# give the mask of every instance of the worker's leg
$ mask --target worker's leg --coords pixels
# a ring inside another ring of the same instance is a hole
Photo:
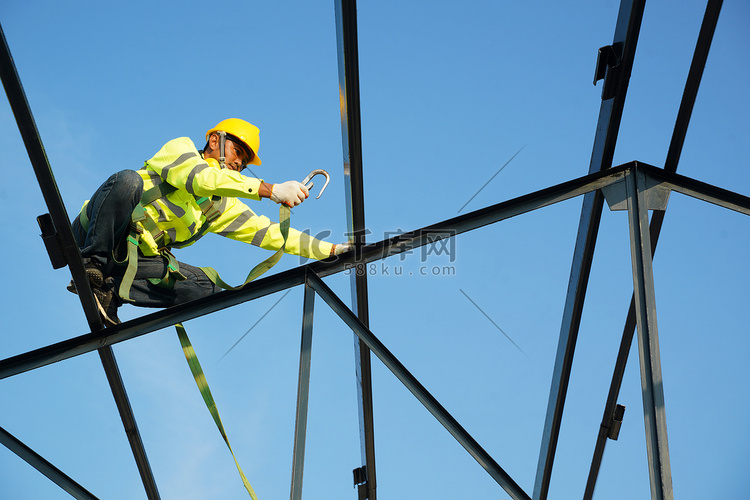
[[[176,281],[173,288],[167,288],[152,284],[147,278],[160,278],[165,275],[167,268],[167,260],[160,256],[154,257],[141,257],[139,260],[137,273],[130,290],[130,296],[135,306],[160,308],[172,306],[208,296],[222,290],[216,285],[199,268],[180,262],[179,270],[187,279],[183,281]],[[116,272],[114,279],[117,290],[122,280],[121,272]]]
[[[88,202],[86,215],[89,220],[88,230],[84,229],[80,221],[80,215],[76,217],[72,224],[73,233],[77,244],[80,249],[89,282],[106,326],[119,323],[117,312],[120,302],[108,276],[114,266],[113,251],[123,244],[133,209],[140,201],[143,189],[143,181],[137,173],[131,170],[124,170],[113,175],[99,187]],[[74,282],[67,287],[71,291],[76,292]]]
[[[103,268],[110,260],[114,249],[123,241],[123,237],[130,223],[132,211],[139,202],[143,191],[143,181],[137,173],[131,170],[124,170],[113,175],[99,187],[89,201],[87,208],[87,215],[89,219],[89,226],[87,231],[82,228],[78,217],[74,220],[73,225],[74,236],[84,258],[97,261]]]

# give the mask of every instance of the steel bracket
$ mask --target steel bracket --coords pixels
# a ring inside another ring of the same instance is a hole
[[[620,43],[602,47],[598,49],[597,61],[593,83],[595,86],[599,80],[605,79],[602,94],[602,100],[612,99],[616,94],[617,82],[619,81],[618,74],[621,67],[621,56],[624,44]]]
[[[613,413],[611,416],[609,424],[609,429],[607,435],[608,439],[616,440],[618,439],[624,415],[625,410],[625,406],[617,404]]]
[[[367,480],[367,471],[366,466],[362,466],[353,470],[354,485],[356,486],[365,483]]]
[[[649,210],[666,210],[667,205],[671,189],[665,186],[663,182],[646,175],[646,183],[644,191],[646,206],[645,208]],[[602,188],[602,192],[611,211],[623,211],[628,209],[627,202],[627,193],[625,179],[624,177],[616,182]]]
[[[59,269],[67,266],[67,260],[51,216],[48,212],[37,217],[37,221],[42,233],[41,236],[51,262],[53,269]]]
[[[367,479],[368,481],[367,472],[367,468],[365,464],[364,466],[357,468],[353,470],[354,485],[358,490],[358,500],[366,500],[368,496]]]

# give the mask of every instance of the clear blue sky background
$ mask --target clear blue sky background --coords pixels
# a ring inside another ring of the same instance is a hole
[[[346,227],[333,1],[111,2],[3,0],[0,17],[62,195],[71,216],[109,174],[121,169],[136,169],[169,139],[187,135],[200,145],[206,130],[225,117],[243,117],[261,127],[263,165],[253,171],[270,182],[301,178],[313,168],[329,169],[334,179],[323,197],[293,210],[292,225],[342,241]],[[597,49],[612,42],[618,1],[429,2],[358,2],[366,218],[372,242],[584,175],[588,170],[602,87],[592,85]],[[394,257],[375,267],[369,281],[372,331],[530,495],[533,485],[581,202],[578,198],[457,237],[455,263],[443,255]],[[742,498],[749,493],[748,359],[749,218],[678,194],[672,194],[654,265],[671,462],[677,499]],[[239,460],[261,500],[286,498],[289,492],[303,289],[299,287],[186,323]],[[104,500],[146,498],[97,354],[93,353],[0,381],[0,425]],[[164,499],[247,498],[230,456],[200,398],[172,329],[163,330],[114,347],[161,494]],[[70,273],[50,268],[35,219],[45,208],[7,101],[0,99],[3,216],[2,359],[88,332],[78,299],[64,289]],[[582,495],[632,289],[627,214],[604,209],[551,485],[550,499],[578,498]],[[504,498],[508,496],[377,359],[372,359],[379,498]],[[748,195],[748,114],[750,5],[744,0],[726,0],[677,172]],[[663,165],[704,9],[704,1],[648,1],[614,161]],[[361,465],[351,333],[319,298],[316,307],[304,498],[356,499],[351,470]],[[627,499],[650,497],[637,352],[634,344],[619,400],[627,409],[619,441],[608,441],[596,498]],[[211,235],[177,256],[195,265],[214,265],[229,281],[240,282],[264,251]],[[64,492],[4,447],[0,447],[0,497],[10,499],[70,498]],[[340,274],[325,281],[349,303],[349,277]],[[251,203],[252,209],[276,218],[277,206],[267,201]],[[224,358],[226,351],[270,308],[271,312]],[[126,305],[119,316],[128,320],[148,312]],[[299,259],[288,255],[273,272],[299,265]],[[520,154],[460,210],[521,147]],[[440,273],[420,276],[422,266]]]

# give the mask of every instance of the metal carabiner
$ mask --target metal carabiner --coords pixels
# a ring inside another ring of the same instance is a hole
[[[315,184],[311,181],[313,177],[320,174],[325,176],[326,180],[324,185],[320,192],[316,198],[319,199],[325,189],[330,181],[330,176],[326,170],[320,169],[315,169],[308,174],[302,182],[310,191]]]

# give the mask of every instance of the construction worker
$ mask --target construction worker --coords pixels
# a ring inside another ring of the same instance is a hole
[[[210,232],[272,250],[278,250],[284,242],[279,223],[272,223],[267,217],[256,215],[241,199],[268,199],[294,208],[309,196],[308,188],[297,180],[272,184],[240,174],[249,164],[259,166],[259,128],[243,120],[232,118],[222,121],[206,133],[206,145],[201,152],[187,136],[167,142],[139,171],[125,170],[113,174],[85,204],[73,223],[73,230],[99,310],[107,326],[118,324],[117,309],[125,301],[142,307],[168,307],[217,293],[221,288],[202,269],[177,261],[169,250],[192,244],[204,234]],[[290,228],[283,252],[308,258],[323,259],[349,250],[349,243],[334,245]]]

